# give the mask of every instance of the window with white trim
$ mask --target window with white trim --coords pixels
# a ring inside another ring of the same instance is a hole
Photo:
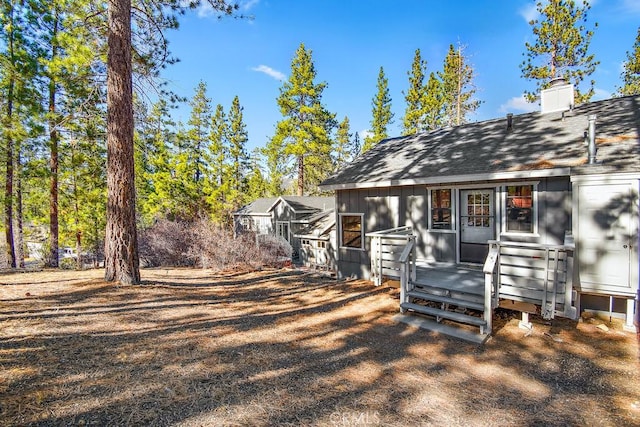
[[[340,247],[359,249],[364,249],[363,220],[363,214],[352,214],[340,214]]]
[[[282,237],[288,242],[290,242],[289,228],[289,224],[288,222],[284,222],[278,221],[276,224],[276,234],[281,237]]]
[[[526,233],[534,233],[535,229],[536,209],[535,186],[530,184],[524,185],[511,185],[505,186],[505,211],[506,215],[505,226],[505,232]]]
[[[430,191],[431,195],[431,228],[433,229],[452,230],[452,189],[434,189]]]

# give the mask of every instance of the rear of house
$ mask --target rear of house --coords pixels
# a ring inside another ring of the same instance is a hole
[[[572,98],[563,99],[571,85],[562,85],[560,94],[550,93],[561,104],[545,102],[543,93],[543,111],[468,124],[427,133],[385,140],[323,183],[322,189],[336,191],[337,253],[338,275],[373,278],[371,242],[376,232],[408,226],[415,237],[415,258],[420,262],[433,265],[483,266],[493,244],[498,247],[503,264],[511,257],[512,262],[500,275],[501,286],[506,289],[509,281],[515,282],[513,300],[539,303],[534,295],[532,282],[540,269],[538,259],[546,253],[549,260],[556,263],[555,277],[567,289],[564,314],[570,316],[586,308],[617,312],[631,325],[638,291],[638,196],[640,185],[640,97],[633,96],[588,103],[574,108]],[[529,251],[539,247],[541,255]],[[560,250],[549,258],[549,250]]]

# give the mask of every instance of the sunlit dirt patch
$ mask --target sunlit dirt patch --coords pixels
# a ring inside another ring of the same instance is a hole
[[[515,316],[495,316],[496,335],[482,347],[426,332],[391,320],[398,309],[398,289],[359,281],[339,281],[296,269],[217,273],[205,270],[175,269],[144,269],[142,286],[119,286],[102,281],[103,271],[48,271],[0,276],[0,425],[249,425],[253,426],[450,425],[480,426],[511,425],[640,425],[640,381],[637,337],[610,324],[608,330],[596,328],[602,321],[577,322],[559,319],[549,322],[532,316],[533,331],[520,330]]]

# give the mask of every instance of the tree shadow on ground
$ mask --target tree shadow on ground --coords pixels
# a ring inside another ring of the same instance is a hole
[[[198,287],[150,279],[146,286],[100,287],[96,293],[77,293],[77,302],[68,297],[74,293],[16,302],[2,301],[1,310],[12,315],[0,320],[1,417],[4,425],[417,425],[421,424],[452,425],[634,425],[637,415],[624,406],[630,396],[639,396],[635,354],[629,355],[629,336],[581,329],[563,322],[539,323],[528,337],[506,320],[489,343],[480,347],[391,322],[391,316],[397,312],[397,290],[360,281],[338,282],[315,276],[284,271],[278,276],[269,271],[264,280],[251,275],[237,275],[235,285],[223,277],[193,277]],[[543,332],[552,329],[563,341],[550,340]],[[63,315],[49,315],[56,307]]]

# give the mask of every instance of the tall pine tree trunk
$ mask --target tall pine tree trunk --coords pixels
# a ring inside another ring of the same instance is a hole
[[[6,253],[8,265],[14,269],[16,266],[16,262],[13,229],[13,189],[14,161],[13,157],[14,143],[12,132],[13,128],[13,108],[15,81],[15,76],[12,70],[9,74],[6,103],[6,122],[5,126],[6,144],[6,154],[5,197],[4,201],[5,225]],[[14,43],[13,26],[12,24],[8,38],[8,54],[10,58],[10,62],[13,70],[16,59],[14,55]],[[9,12],[9,20],[13,24],[13,7]]]
[[[50,158],[49,161],[50,172],[49,193],[49,225],[50,243],[49,266],[55,268],[59,267],[59,237],[58,204],[58,175],[59,161],[58,156],[59,134],[57,129],[56,106],[56,97],[57,93],[56,82],[52,72],[49,78],[49,85],[48,89],[49,133]],[[58,18],[57,11],[54,11],[54,19],[52,24],[51,45],[51,60],[55,61],[58,54],[57,38],[58,28]]]
[[[131,0],[110,0],[108,7],[108,24],[107,95],[107,222],[105,240],[105,280],[110,281],[118,281],[124,284],[136,284],[140,282],[137,236],[135,217],[135,189],[133,129],[131,46]]]
[[[50,115],[49,124],[50,134],[49,132],[50,155],[49,164],[50,168],[49,209],[49,221],[50,243],[49,265],[54,268],[59,267],[59,249],[58,204],[58,169],[59,165],[58,152],[58,144],[59,136],[55,117],[56,109],[56,88],[55,81],[52,77],[49,86],[49,111]],[[56,49],[54,46],[54,53]]]
[[[300,155],[299,157],[298,155],[298,168],[297,191],[297,195],[299,196],[303,196],[304,194],[304,181],[305,177],[304,160],[304,156]]]
[[[16,265],[21,268],[25,268],[25,254],[23,212],[22,181],[21,177],[22,173],[21,156],[21,148],[16,146],[16,168],[15,172],[16,180],[16,212],[17,238],[15,243],[16,251],[16,258],[17,260]]]

